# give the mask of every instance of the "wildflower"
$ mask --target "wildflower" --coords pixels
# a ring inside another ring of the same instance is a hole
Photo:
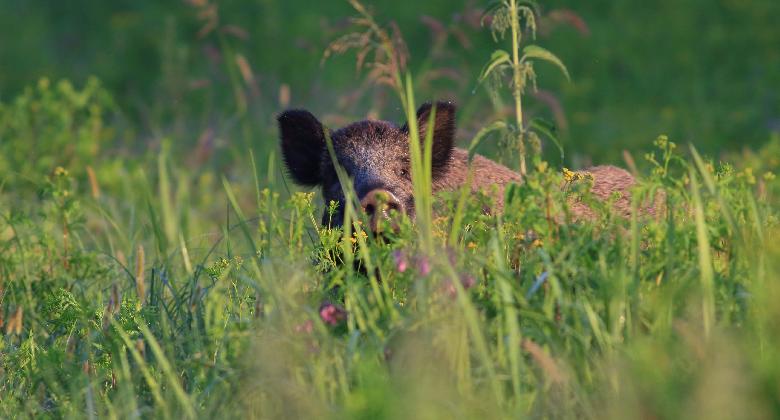
[[[576,179],[576,175],[577,174],[572,171],[565,167],[564,166],[563,171],[564,178],[567,182],[571,182]]]
[[[451,299],[455,299],[457,296],[457,291],[451,281],[445,281],[443,285],[443,292]]]
[[[310,319],[303,323],[296,326],[295,328],[295,332],[298,333],[304,333],[308,334],[312,332],[313,330],[313,321]]]
[[[454,266],[456,265],[458,260],[458,256],[454,249],[448,247],[447,249],[446,247],[446,251],[450,265]]]
[[[466,290],[470,289],[472,287],[476,284],[476,280],[474,276],[470,274],[466,273],[461,275],[460,279],[462,287]]]
[[[396,269],[399,273],[405,272],[408,267],[408,262],[406,257],[402,250],[395,250],[392,255]]]
[[[771,172],[765,172],[765,174],[763,176],[764,180],[767,181],[771,181],[775,179],[775,174]]]
[[[68,176],[69,172],[64,168],[60,166],[59,166],[55,168],[54,172],[54,176],[57,177],[64,177]]]
[[[347,312],[342,308],[336,305],[326,302],[321,305],[319,312],[322,321],[330,325],[335,326],[341,322],[346,319]]]
[[[471,241],[467,244],[467,247],[471,250],[473,250],[477,248],[477,244],[475,242]]]
[[[564,167],[563,172],[564,178],[566,182],[580,181],[583,180],[594,180],[593,174],[589,173],[578,172],[572,171]]]
[[[417,263],[417,267],[419,272],[421,276],[427,276],[431,271],[431,267],[430,262],[427,257],[423,256],[418,259]]]
[[[661,136],[658,136],[654,143],[659,149],[665,149],[668,143],[668,136],[664,135],[659,135]]]
[[[470,274],[465,273],[460,275],[460,283],[464,290],[468,290],[476,284],[476,278]],[[452,281],[450,280],[446,280],[443,286],[443,291],[446,295],[452,299],[457,298],[457,291]]]

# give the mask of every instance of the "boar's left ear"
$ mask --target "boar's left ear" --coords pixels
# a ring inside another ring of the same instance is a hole
[[[287,110],[277,117],[281,141],[281,147],[284,160],[289,173],[296,183],[306,186],[315,186],[321,183],[321,172],[320,165],[325,144],[324,128],[317,118],[309,112],[304,110]]]
[[[456,105],[452,102],[437,101],[434,105],[430,103],[426,103],[420,106],[417,111],[417,124],[421,143],[427,134],[429,125],[431,122],[431,115],[435,106],[435,112],[433,124],[432,165],[432,170],[434,178],[445,169],[448,164],[454,145],[456,128],[455,121]],[[408,124],[401,128],[408,133]]]

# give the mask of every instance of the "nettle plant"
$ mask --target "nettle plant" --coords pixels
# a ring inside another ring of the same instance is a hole
[[[555,54],[536,44],[523,44],[529,38],[535,42],[537,27],[537,20],[540,15],[538,6],[535,2],[524,0],[499,0],[490,4],[484,13],[482,23],[488,23],[495,42],[503,41],[508,31],[511,37],[511,50],[498,49],[493,52],[490,59],[483,68],[478,79],[479,83],[487,81],[490,89],[496,94],[498,88],[508,79],[514,100],[515,120],[513,125],[500,122],[491,125],[494,129],[503,133],[504,137],[510,141],[519,154],[519,171],[524,177],[527,173],[528,144],[532,153],[531,157],[539,161],[541,152],[541,143],[540,134],[551,140],[558,148],[563,158],[563,152],[555,132],[554,126],[540,118],[536,118],[525,124],[523,113],[523,98],[529,85],[535,91],[537,87],[534,65],[537,60],[552,63],[570,80],[569,72],[563,63]]]

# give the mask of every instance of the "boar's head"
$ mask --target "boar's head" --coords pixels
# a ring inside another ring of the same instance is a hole
[[[371,229],[376,231],[379,220],[391,217],[393,210],[414,217],[414,204],[409,147],[409,129],[408,124],[399,127],[391,122],[363,120],[329,132],[338,163],[343,167],[353,183],[355,192],[371,223]],[[335,214],[331,218],[326,210],[322,220],[323,225],[340,226],[343,222],[345,196],[326,144],[326,129],[314,115],[304,110],[288,110],[279,115],[278,120],[283,158],[290,175],[297,184],[313,187],[321,186],[326,205],[332,201],[340,203]],[[437,102],[435,106],[432,153],[432,176],[434,181],[446,175],[454,145],[456,106],[450,102]],[[421,141],[426,137],[433,105],[427,102],[417,110],[417,124]]]

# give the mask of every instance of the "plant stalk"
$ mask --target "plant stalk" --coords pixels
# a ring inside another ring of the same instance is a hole
[[[521,36],[517,4],[516,0],[510,0],[510,16],[512,36],[512,48],[513,62],[512,66],[513,72],[513,94],[515,102],[516,123],[518,130],[518,143],[520,163],[520,172],[521,176],[525,177],[527,172],[526,167],[526,151],[524,141],[524,133],[522,105],[521,99],[522,93],[523,83],[521,71],[521,66],[519,58],[519,45],[521,40]]]

